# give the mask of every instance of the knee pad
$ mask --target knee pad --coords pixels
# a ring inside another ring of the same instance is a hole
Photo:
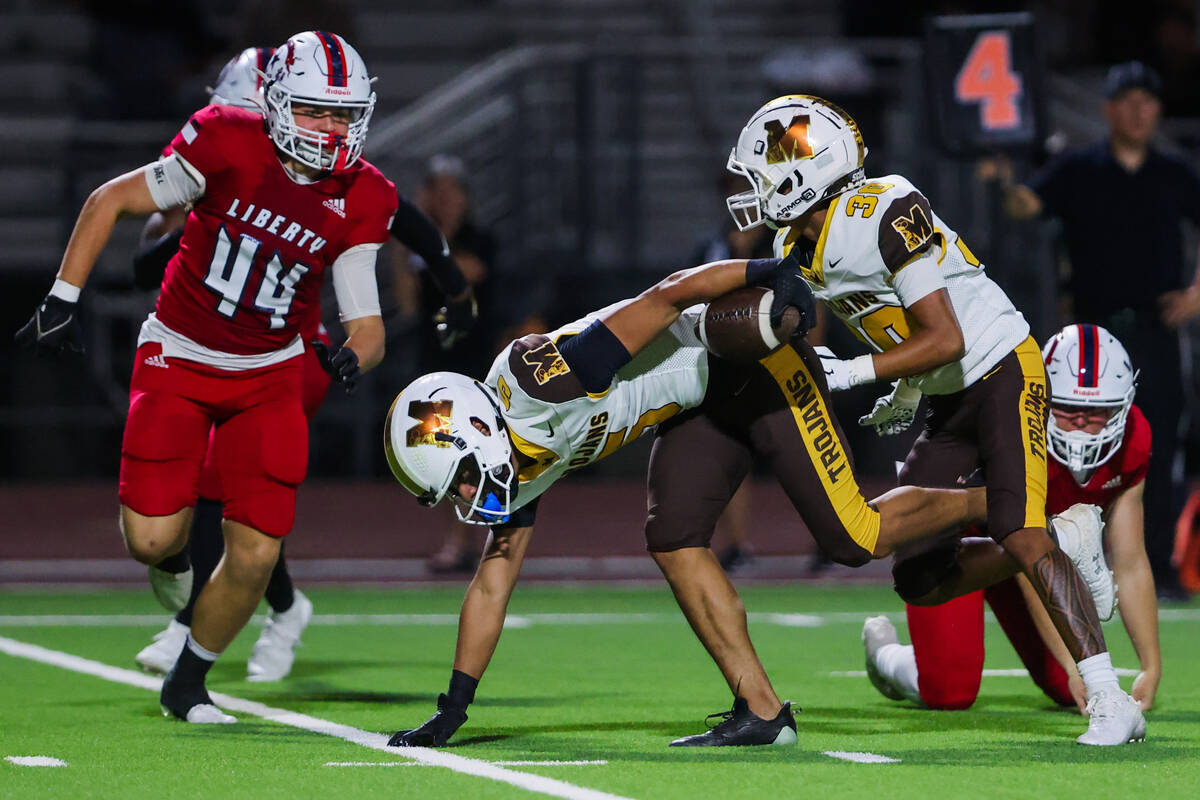
[[[915,603],[936,589],[948,579],[961,574],[961,569],[956,560],[957,546],[950,548],[941,548],[896,562],[892,570],[895,592],[908,603]]]
[[[667,516],[652,508],[644,527],[647,552],[669,552],[690,547],[709,547],[715,529],[713,525],[684,513]]]

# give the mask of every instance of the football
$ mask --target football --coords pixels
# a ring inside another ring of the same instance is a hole
[[[760,287],[744,287],[718,297],[706,305],[697,327],[697,332],[704,346],[715,355],[737,362],[754,362],[774,351],[794,333],[800,322],[800,313],[795,307],[787,307],[781,325],[774,329],[770,324],[769,317],[774,294],[771,290]]]

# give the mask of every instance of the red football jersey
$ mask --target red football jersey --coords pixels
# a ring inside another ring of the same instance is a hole
[[[1124,435],[1118,452],[1098,468],[1085,485],[1080,486],[1067,468],[1053,458],[1049,458],[1047,513],[1056,514],[1077,503],[1087,503],[1106,508],[1119,493],[1143,480],[1148,469],[1152,440],[1151,430],[1148,422],[1138,407],[1133,404],[1126,419]]]
[[[236,354],[268,353],[285,347],[320,314],[320,288],[328,268],[345,250],[357,245],[386,243],[398,201],[394,184],[362,158],[350,168],[311,184],[299,184],[286,174],[260,115],[228,106],[208,106],[195,114],[168,146],[204,176],[207,188],[188,216],[179,252],[169,261],[156,308],[158,319],[170,328],[208,348]]]

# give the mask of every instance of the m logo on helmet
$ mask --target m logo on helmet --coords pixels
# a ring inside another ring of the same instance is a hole
[[[569,367],[559,352],[554,342],[548,341],[542,345],[521,355],[524,363],[534,368],[534,379],[539,386],[543,385],[553,378],[571,372]]]
[[[775,164],[814,156],[808,134],[810,119],[809,115],[795,115],[786,130],[778,120],[767,120],[764,125],[767,137],[767,147],[765,157],[767,164]]]
[[[409,403],[408,415],[419,421],[406,432],[406,446],[413,447],[424,445],[432,445],[436,447],[451,447],[454,439],[450,435],[450,426],[452,417],[453,401],[413,401]]]
[[[902,215],[891,221],[891,226],[903,237],[905,246],[910,253],[917,251],[933,236],[934,231],[933,226],[924,210],[919,203],[913,203],[908,216]]]

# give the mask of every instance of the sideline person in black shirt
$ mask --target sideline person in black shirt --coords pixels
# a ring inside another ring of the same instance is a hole
[[[1146,545],[1161,600],[1187,599],[1170,562],[1176,522],[1183,496],[1179,423],[1185,409],[1178,326],[1200,313],[1200,270],[1186,270],[1182,222],[1200,223],[1200,180],[1188,162],[1151,145],[1161,114],[1159,75],[1138,61],[1113,66],[1108,73],[1103,111],[1111,133],[1107,139],[1058,157],[1023,185],[1006,181],[1004,203],[1008,215],[1023,220],[1040,214],[1059,218],[1071,269],[1068,287],[1074,321],[1101,324],[1123,341],[1140,372],[1138,396],[1155,436],[1146,492]]]

